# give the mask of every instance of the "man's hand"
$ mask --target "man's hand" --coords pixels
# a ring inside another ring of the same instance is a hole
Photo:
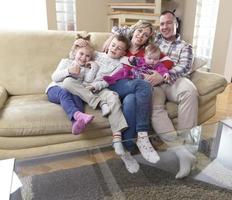
[[[154,71],[154,73],[150,75],[146,74],[144,74],[144,79],[148,81],[153,86],[155,86],[163,82],[164,80],[164,79],[158,72]]]
[[[79,75],[80,74],[80,70],[81,70],[79,66],[72,66],[74,67],[69,67],[68,70],[69,74],[74,75]]]

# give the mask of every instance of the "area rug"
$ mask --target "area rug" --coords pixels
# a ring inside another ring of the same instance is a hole
[[[105,163],[90,165],[77,168],[58,171],[46,174],[28,177],[21,180],[25,186],[11,196],[11,200],[20,200],[22,199],[31,200],[95,200],[99,199],[110,200],[117,199],[121,200],[125,199],[132,200],[150,199],[155,200],[189,200],[216,200],[220,199],[227,200],[232,200],[232,191],[228,190],[212,185],[188,178],[180,180],[176,180],[173,174],[167,172],[150,166],[141,164],[139,172],[135,174],[131,174],[127,172],[121,160],[115,159],[111,159]]]

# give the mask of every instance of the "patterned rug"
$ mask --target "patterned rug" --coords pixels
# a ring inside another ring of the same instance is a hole
[[[216,200],[220,199],[227,200],[232,200],[232,191],[220,188],[216,186],[205,183],[188,178],[180,180],[176,180],[174,175],[162,170],[146,165],[141,164],[139,172],[135,174],[131,174],[127,172],[121,160],[111,159],[104,163],[85,166],[77,168],[58,171],[46,174],[33,176],[22,179],[24,186],[11,196],[11,200],[20,200],[22,199],[29,200],[95,200],[99,199],[110,200],[125,200],[123,199],[134,200],[148,199],[157,200],[178,200],[182,199],[187,200],[189,199],[194,200]]]

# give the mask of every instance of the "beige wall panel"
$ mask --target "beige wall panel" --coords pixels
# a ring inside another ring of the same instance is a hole
[[[56,9],[55,0],[46,0],[47,10],[47,18],[48,30],[57,30],[56,17]]]
[[[163,0],[162,3],[162,10],[172,10],[176,9],[176,13],[175,11],[176,16],[180,18],[181,20],[181,35],[184,40],[192,44],[193,38],[194,28],[195,20],[196,4],[196,0],[177,0],[167,1]]]
[[[78,31],[83,31],[81,30],[90,31],[100,31],[105,32],[108,30],[107,23],[107,4],[108,0],[78,0],[76,1],[77,9],[77,27]]]
[[[195,23],[196,5],[197,0],[186,0],[184,1],[179,1],[184,3],[182,18],[182,35],[183,39],[190,43],[191,44],[193,43],[194,29]]]

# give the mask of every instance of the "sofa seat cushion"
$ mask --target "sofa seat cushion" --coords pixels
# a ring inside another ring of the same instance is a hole
[[[105,128],[107,129],[102,129],[98,131],[88,131],[78,135],[74,135],[70,133],[69,134],[65,133],[46,135],[28,136],[20,137],[14,136],[16,137],[10,137],[0,136],[0,149],[10,150],[15,149],[24,149],[36,147],[40,147],[44,146],[51,145],[81,141],[84,143],[89,143],[89,141],[93,140],[102,139],[106,137],[111,137],[111,141],[112,139],[112,134],[109,128]]]
[[[5,104],[0,112],[0,136],[14,136],[18,137],[22,136],[45,135],[65,133],[70,134],[71,130],[71,123],[63,110],[60,105],[53,104],[47,100],[47,97],[44,93],[39,95],[29,95],[13,96],[9,97]],[[86,132],[92,130],[109,128],[109,124],[107,118],[101,117],[101,112],[98,110],[93,110],[90,108],[86,111],[96,116],[92,123],[87,126],[85,130]]]

